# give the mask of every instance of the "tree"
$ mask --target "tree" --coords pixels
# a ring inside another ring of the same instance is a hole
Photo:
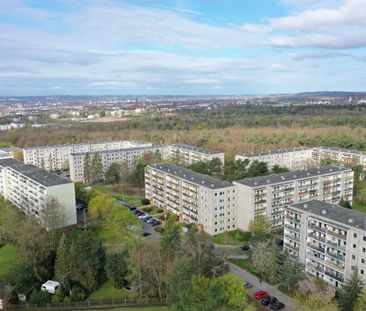
[[[248,169],[248,172],[247,177],[254,177],[261,176],[269,174],[269,170],[267,164],[264,162],[253,161],[250,165]]]
[[[150,204],[150,200],[146,198],[143,198],[141,201],[142,204],[145,205],[149,205]]]
[[[358,299],[355,306],[354,311],[365,311],[366,301],[366,288],[364,288],[361,295]]]
[[[340,306],[341,311],[353,311],[356,304],[362,293],[363,283],[358,273],[358,269],[354,269],[354,271],[350,279],[346,281],[346,282],[339,296],[338,302],[339,308]]]
[[[120,165],[116,163],[112,163],[108,169],[105,174],[105,178],[106,182],[111,183],[119,183],[121,179],[121,165]]]
[[[342,197],[338,204],[343,207],[350,209],[352,208],[352,207],[349,201],[343,199],[343,197]]]
[[[93,157],[92,156],[91,167],[90,175],[91,179],[91,183],[92,181],[93,183],[101,181],[103,177],[103,170],[102,159],[98,153],[95,153]]]
[[[274,281],[277,275],[278,265],[277,261],[278,257],[278,252],[276,243],[274,239],[268,241],[259,241],[254,244],[252,248],[252,252],[251,257],[253,263],[261,278],[267,277],[270,281]]]
[[[305,269],[304,265],[298,262],[299,261],[292,260],[290,256],[287,251],[286,251],[283,257],[283,261],[282,265],[279,270],[279,274],[281,282],[286,286],[289,293],[291,293],[297,284],[305,278]]]
[[[170,219],[168,219],[165,224],[163,233],[162,234],[160,242],[161,247],[163,251],[167,256],[171,258],[176,252],[179,249],[180,245],[180,226]]]
[[[128,269],[126,259],[128,255],[128,251],[126,249],[120,252],[109,254],[106,257],[106,263],[105,268],[108,278],[112,280],[115,287],[118,288],[122,288],[126,286],[126,280],[128,272]]]
[[[271,230],[271,224],[269,220],[266,215],[260,215],[262,214],[258,215],[257,215],[254,220],[251,221],[249,225],[249,232],[250,232],[255,236],[261,236],[270,234]]]
[[[1,197],[0,198],[0,243],[5,240],[14,241],[16,240],[21,224],[21,216],[18,212],[17,208],[14,207],[11,202],[8,201]]]
[[[107,195],[101,194],[103,195],[97,195],[93,197],[90,201],[88,205],[88,210],[91,217],[96,220],[103,220],[107,219],[108,214],[112,211],[113,207],[117,205],[114,199]]]
[[[71,270],[69,258],[69,247],[67,239],[65,234],[63,234],[59,242],[59,245],[57,249],[55,265],[55,276],[57,280],[61,280],[64,277],[71,277]]]
[[[91,181],[91,159],[89,153],[86,153],[84,160],[84,181],[88,183],[92,182]]]
[[[277,174],[282,173],[289,172],[289,169],[286,167],[282,167],[276,164],[276,166],[275,164],[272,168],[272,173]]]

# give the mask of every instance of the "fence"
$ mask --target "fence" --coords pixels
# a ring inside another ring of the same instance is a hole
[[[45,310],[68,310],[97,309],[106,309],[120,307],[133,307],[156,306],[162,306],[166,305],[166,301],[158,299],[145,299],[132,301],[124,299],[102,299],[100,300],[91,300],[76,302],[65,302],[54,304],[50,303],[42,305],[36,305],[27,303],[23,304],[11,305],[7,305],[6,310],[36,310],[40,311]]]

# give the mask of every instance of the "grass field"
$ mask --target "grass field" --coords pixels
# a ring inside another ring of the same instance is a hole
[[[366,213],[366,205],[357,203],[358,202],[354,202],[352,206],[352,209],[362,212]]]
[[[15,274],[15,269],[17,265],[19,262],[19,257],[17,253],[17,249],[14,245],[8,244],[6,244],[6,245],[0,248],[0,283],[3,282],[8,283],[12,283],[14,282]]]
[[[111,185],[94,185],[93,188],[94,190],[104,194],[112,196],[119,200],[121,200],[131,204],[137,207],[142,206],[141,200],[143,199],[143,196],[133,195],[123,195],[119,192],[116,192]]]
[[[227,232],[216,235],[213,239],[214,243],[218,244],[237,245],[243,245],[248,244],[251,236],[250,232],[232,231],[229,232]]]
[[[230,262],[253,274],[257,274],[257,272],[254,266],[249,259],[229,259]]]
[[[170,311],[171,309],[165,306],[148,306],[146,307],[126,307],[111,309],[108,308],[108,310],[115,311]],[[102,309],[96,309],[92,310],[88,309],[90,311],[99,311]],[[78,311],[77,309],[74,311]],[[79,309],[80,311],[82,310],[80,309]],[[85,310],[84,308],[83,310]]]
[[[118,289],[114,287],[112,281],[109,280],[103,284],[100,288],[91,294],[88,298],[90,300],[111,299],[135,299],[134,295],[124,289]]]

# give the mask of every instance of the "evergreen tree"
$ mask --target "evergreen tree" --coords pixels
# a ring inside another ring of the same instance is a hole
[[[61,280],[64,277],[71,277],[71,269],[69,259],[69,251],[68,242],[66,237],[64,233],[59,241],[59,245],[57,249],[55,265],[55,276],[57,280]]]
[[[358,300],[362,293],[363,282],[362,281],[358,273],[358,269],[355,269],[350,279],[346,281],[346,282],[339,297],[338,303],[341,310],[342,311],[353,311],[356,304]]]
[[[91,179],[91,161],[89,153],[87,153],[84,159],[84,181],[88,183],[90,183]]]
[[[102,160],[99,154],[97,152],[93,157],[91,163],[91,171],[90,173],[91,177],[91,181],[94,182],[92,183],[101,181],[103,177],[103,169]]]
[[[106,264],[105,268],[108,278],[112,280],[115,287],[118,288],[122,288],[126,286],[126,280],[128,272],[128,269],[126,259],[128,255],[128,254],[127,250],[124,250],[120,252],[107,255],[106,260]]]
[[[106,182],[111,183],[119,183],[121,179],[121,167],[120,165],[116,163],[112,163],[108,169],[105,174],[105,178]]]
[[[288,252],[285,252],[282,265],[279,270],[279,274],[281,281],[287,288],[290,294],[292,290],[298,282],[302,281],[305,277],[305,269],[304,265],[298,262],[299,261],[292,260]]]

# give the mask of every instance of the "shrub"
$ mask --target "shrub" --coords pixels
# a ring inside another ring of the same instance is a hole
[[[150,204],[150,200],[146,198],[143,198],[141,201],[142,204],[145,205],[149,205]]]
[[[159,208],[157,211],[157,213],[163,213],[165,211],[163,209]]]
[[[40,305],[49,303],[51,300],[52,295],[47,292],[40,291],[34,290],[32,293],[29,301],[30,303]]]
[[[146,213],[150,213],[154,210],[153,209],[152,207],[145,207],[141,209]]]

